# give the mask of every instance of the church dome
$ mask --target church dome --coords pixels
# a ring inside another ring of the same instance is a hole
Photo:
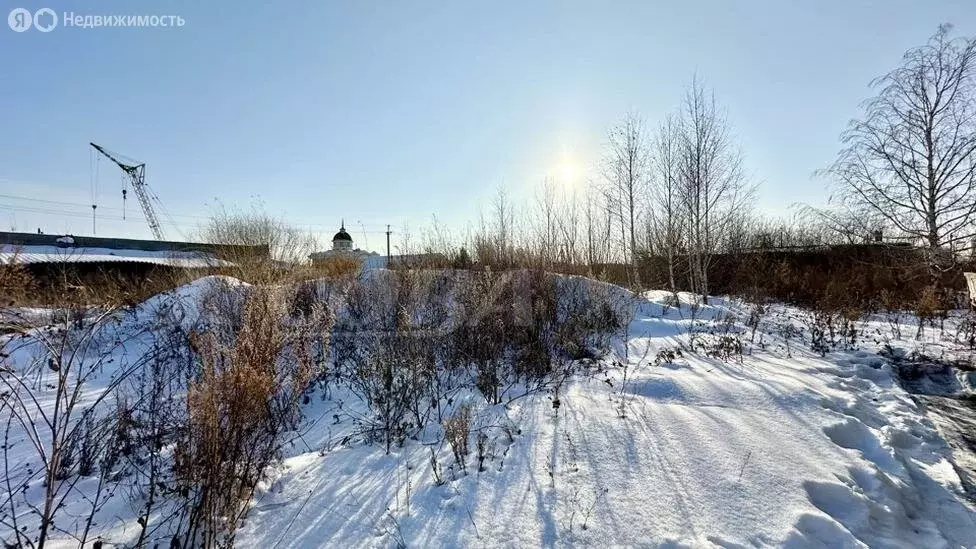
[[[334,242],[339,241],[343,241],[352,242],[352,238],[346,231],[343,226],[335,235],[332,240]]]

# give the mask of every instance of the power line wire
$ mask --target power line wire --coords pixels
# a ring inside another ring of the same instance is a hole
[[[0,204],[1,207],[14,211],[52,215],[90,218],[90,212],[80,211],[73,211],[61,208],[40,207],[11,204]],[[78,203],[31,198],[0,194],[0,198],[10,200],[21,200],[57,206],[67,206],[79,208],[90,208],[90,205]],[[190,222],[178,222],[173,218],[181,218],[202,221],[208,221],[213,218],[206,216],[182,214],[171,214],[163,207],[164,212],[168,218],[168,224],[176,228],[196,226]],[[101,219],[120,221],[149,222],[143,217],[134,217],[130,214],[124,217],[117,215],[100,216]],[[334,229],[331,225],[316,223],[290,222],[293,226],[309,228],[318,227],[326,231]],[[107,206],[99,206],[99,211],[106,210],[121,212],[122,208],[115,208]],[[361,232],[369,234],[385,234],[386,230],[366,230]],[[158,204],[161,204],[158,198],[154,196]]]

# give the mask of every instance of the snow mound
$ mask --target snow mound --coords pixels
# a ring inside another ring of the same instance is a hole
[[[160,322],[164,321],[174,323],[184,330],[188,330],[214,320],[207,313],[218,314],[218,305],[215,301],[221,300],[242,299],[250,285],[234,277],[218,275],[212,275],[197,279],[189,283],[151,297],[136,307],[135,314],[138,319]],[[229,306],[239,306],[233,303]]]

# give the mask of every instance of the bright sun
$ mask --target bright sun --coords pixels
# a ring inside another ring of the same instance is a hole
[[[582,178],[582,170],[578,162],[569,155],[564,153],[559,160],[550,170],[550,175],[557,184],[564,187],[573,187],[579,184]]]
[[[575,184],[579,176],[579,170],[577,165],[570,161],[565,160],[557,164],[554,170],[554,177],[558,183],[565,185],[570,185]]]

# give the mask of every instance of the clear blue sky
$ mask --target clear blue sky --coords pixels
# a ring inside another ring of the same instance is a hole
[[[501,186],[524,198],[565,155],[584,168],[597,162],[607,128],[633,109],[652,124],[678,105],[683,89],[696,71],[716,93],[739,137],[750,175],[761,184],[758,206],[779,215],[796,201],[822,203],[827,191],[811,174],[829,163],[839,147],[837,136],[867,94],[867,81],[896,65],[905,49],[922,44],[941,22],[953,22],[959,34],[976,34],[976,3],[972,0],[676,2],[385,1],[295,2],[4,0],[3,16],[13,7],[51,7],[58,13],[178,15],[186,21],[184,28],[66,28],[18,33],[0,25],[0,194],[52,201],[58,204],[0,198],[0,228],[89,234],[88,210],[59,203],[91,203],[90,140],[148,163],[148,183],[187,233],[215,200],[244,207],[261,200],[268,211],[330,234],[341,217],[362,246],[362,224],[368,232],[368,248],[380,249],[385,223],[417,229],[435,215],[448,226],[463,227]],[[108,217],[121,207],[119,174],[100,163],[97,203]],[[149,236],[142,222],[99,222],[99,235]],[[77,211],[77,217],[42,212],[38,209]]]

